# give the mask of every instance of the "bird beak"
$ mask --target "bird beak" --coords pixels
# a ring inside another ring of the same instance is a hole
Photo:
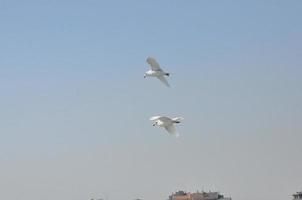
[[[144,78],[146,78],[146,75],[144,75]]]
[[[154,126],[157,124],[155,123],[153,124],[151,125]]]

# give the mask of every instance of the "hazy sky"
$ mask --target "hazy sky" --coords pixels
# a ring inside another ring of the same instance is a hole
[[[26,1],[0,0],[0,199],[11,200],[85,200],[102,197],[111,200],[142,198],[146,200],[164,200],[171,193],[179,189],[190,191],[203,190],[217,190],[235,200],[291,199],[291,194],[302,189],[301,160],[302,142],[302,0],[284,1],[271,0],[245,1],[82,1]],[[152,127],[149,117],[154,115],[183,116],[186,120],[177,127],[181,135],[178,139],[171,137],[163,130]],[[167,88],[154,78],[143,79],[143,74],[147,69],[146,56],[155,56],[165,70],[171,73],[169,80],[172,87]]]

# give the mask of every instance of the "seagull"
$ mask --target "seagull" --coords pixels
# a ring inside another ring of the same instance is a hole
[[[149,70],[145,73],[144,78],[148,77],[148,76],[152,77],[156,77],[163,83],[167,86],[169,87],[169,84],[165,77],[165,76],[169,76],[170,74],[162,70],[157,62],[155,58],[149,57],[148,57],[146,61],[150,66],[151,68],[151,70]]]
[[[165,128],[168,133],[177,135],[175,136],[178,137],[179,137],[179,135],[176,130],[174,124],[175,123],[179,123],[185,118],[179,117],[171,118],[164,116],[154,116],[149,119],[152,121],[154,121],[155,122],[151,125],[156,126],[157,124],[157,126]]]

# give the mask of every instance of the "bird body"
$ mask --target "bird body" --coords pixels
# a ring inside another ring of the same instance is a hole
[[[169,73],[167,73],[163,71],[158,71],[148,70],[145,74],[145,76],[156,77],[163,76],[167,75],[165,76],[169,76]]]

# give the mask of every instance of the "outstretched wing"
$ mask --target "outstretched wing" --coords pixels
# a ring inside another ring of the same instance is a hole
[[[149,118],[151,119],[149,120],[153,121],[157,120],[161,121],[165,123],[171,123],[172,122],[171,118],[163,116],[154,116]]]
[[[170,87],[170,86],[167,80],[164,76],[157,76],[158,79],[168,87]]]
[[[165,126],[165,129],[171,134],[175,134],[176,133],[176,129],[174,125],[173,124],[169,126]]]
[[[164,123],[172,123],[172,122],[171,118],[163,116],[159,117],[158,120],[162,121]]]
[[[180,122],[184,120],[184,118],[182,117],[176,117],[171,119],[175,122],[181,123]]]
[[[161,118],[161,116],[154,116],[149,119],[152,121],[157,120]]]
[[[162,70],[159,65],[155,59],[156,58],[148,57],[146,61],[150,66],[153,71],[162,71]]]

